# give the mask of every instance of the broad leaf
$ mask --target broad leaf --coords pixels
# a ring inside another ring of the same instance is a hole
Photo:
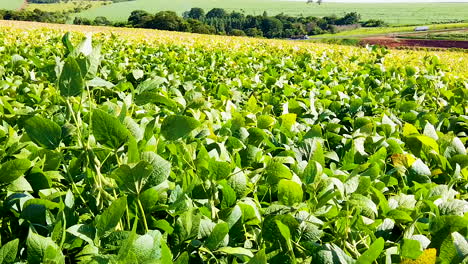
[[[115,117],[101,110],[97,109],[92,112],[92,131],[94,136],[98,142],[109,147],[116,149],[123,145],[127,141],[128,137],[128,131],[124,125]]]
[[[59,145],[61,141],[62,132],[61,127],[51,120],[44,118],[40,116],[34,116],[25,121],[25,129],[29,137],[37,144],[42,147],[49,149],[56,149]]]
[[[188,135],[191,131],[198,127],[201,124],[197,120],[191,117],[185,116],[179,116],[175,115],[173,116],[169,116],[165,118],[161,126],[161,132],[164,137],[168,140],[176,140],[183,137]]]
[[[101,237],[107,234],[115,228],[123,215],[127,207],[127,197],[121,197],[113,202],[107,209],[105,209],[103,213],[96,218],[96,222],[97,236]]]
[[[8,161],[2,164],[0,168],[0,185],[10,183],[22,176],[31,166],[31,162],[29,160],[23,159],[16,159],[14,160]]]
[[[13,263],[15,260],[17,255],[19,242],[19,239],[15,239],[15,240],[9,242],[4,245],[0,248],[0,264],[6,264]]]
[[[58,84],[61,95],[67,97],[73,96],[77,96],[81,94],[84,88],[84,82],[81,71],[80,67],[74,57],[68,57],[65,61],[65,63],[60,76]]]

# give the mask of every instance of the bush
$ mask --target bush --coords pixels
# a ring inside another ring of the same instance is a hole
[[[232,31],[231,29],[230,35],[235,36],[246,36],[246,34],[243,30],[237,29],[233,29]]]
[[[361,22],[361,26],[364,27],[380,27],[387,26],[387,24],[382,20],[375,19],[371,19],[363,22]]]

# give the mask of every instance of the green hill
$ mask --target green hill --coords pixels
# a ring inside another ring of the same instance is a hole
[[[5,9],[14,10],[20,8],[24,1],[22,0],[0,0],[0,9]]]
[[[373,3],[324,3],[320,5],[294,1],[264,0],[233,0],[229,1],[215,0],[174,0],[170,1],[154,0],[138,0],[134,1],[117,3],[88,10],[79,14],[79,16],[90,18],[98,16],[105,16],[114,21],[121,21],[127,19],[131,11],[140,9],[150,12],[155,12],[165,10],[172,10],[181,14],[193,7],[200,7],[206,9],[217,7],[223,8],[230,11],[243,11],[247,14],[255,14],[259,15],[266,11],[271,15],[282,13],[293,15],[305,15],[320,16],[335,15],[339,16],[349,12],[357,12],[361,15],[363,19],[382,19],[391,24],[397,25],[410,24],[423,24],[443,22],[450,22],[462,20],[468,20],[468,4],[464,3],[382,3],[377,4]]]

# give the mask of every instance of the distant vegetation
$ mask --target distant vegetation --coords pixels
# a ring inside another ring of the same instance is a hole
[[[339,26],[354,25],[358,25],[360,19],[360,15],[356,13],[349,13],[342,17],[331,16],[322,18],[314,17],[294,17],[282,14],[274,16],[269,16],[266,12],[260,16],[247,15],[237,12],[233,12],[229,13],[225,10],[221,8],[214,8],[207,12],[200,8],[192,8],[191,10],[184,13],[183,17],[178,16],[174,11],[162,11],[155,14],[151,14],[143,10],[137,10],[132,12],[127,23],[118,23],[117,26],[128,26],[140,28],[146,28],[207,34],[214,34],[244,36],[275,38],[286,38],[327,33],[333,33],[339,30]],[[86,25],[99,24],[109,25],[112,23],[103,17],[97,17],[94,21],[76,17],[73,24],[82,24]],[[383,24],[382,20],[372,24]],[[100,19],[97,23],[96,19]],[[367,21],[363,23],[369,24]]]
[[[181,16],[172,11],[162,11],[152,14],[143,10],[133,11],[126,22],[112,23],[107,17],[99,16],[92,20],[75,16],[73,23],[81,25],[100,25],[156,29],[162,30],[225,35],[277,38],[303,38],[307,35],[314,35],[328,33],[334,33],[349,27],[359,27],[360,15],[354,12],[346,14],[342,17],[332,16],[322,17],[295,17],[283,14],[270,16],[265,12],[261,15],[254,16],[236,12],[228,12],[221,8],[214,8],[207,12],[200,8],[192,8]],[[35,9],[18,11],[6,10],[0,11],[0,18],[7,20],[17,20],[60,23],[64,23],[70,19],[70,15],[74,11],[50,12]],[[383,21],[366,21],[360,24],[368,26],[383,25]]]

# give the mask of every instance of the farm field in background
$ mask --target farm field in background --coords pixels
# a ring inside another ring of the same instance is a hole
[[[327,37],[337,38],[354,36],[355,37],[363,37],[371,35],[380,35],[396,33],[411,33],[411,34],[415,33],[415,26],[397,26],[393,27],[386,27],[366,28],[362,27],[357,29],[339,32],[334,34],[325,34],[313,36],[310,36],[310,38],[329,38]],[[424,25],[428,27],[429,31],[446,30],[463,29],[468,28],[468,23],[449,23],[447,24],[430,24]]]
[[[389,50],[377,47],[363,48],[290,41],[203,35],[152,30],[0,21],[0,240],[0,263],[259,263],[349,263],[372,264],[459,263],[468,261],[468,120],[467,53]]]
[[[464,29],[466,30],[460,30],[445,32],[431,32],[420,34],[408,35],[404,35],[400,37],[402,38],[425,39],[444,40],[463,40],[468,41],[468,29]]]
[[[320,5],[314,4],[307,4],[305,2],[284,1],[266,0],[243,0],[221,1],[202,0],[196,1],[176,0],[172,1],[150,0],[135,0],[137,1],[123,2],[84,11],[77,16],[92,18],[105,14],[109,19],[117,21],[127,20],[131,11],[140,9],[155,13],[158,11],[167,10],[175,11],[181,14],[193,7],[200,7],[208,10],[215,7],[223,8],[229,11],[243,11],[247,14],[252,14],[261,15],[265,10],[270,15],[281,13],[292,15],[316,16],[320,16],[334,15],[341,16],[349,12],[356,12],[360,14],[364,20],[371,19],[381,19],[390,24],[397,25],[430,24],[436,22],[448,22],[464,20],[468,20],[468,4],[464,3],[397,3],[389,4],[381,3],[377,4],[367,3],[324,3]]]
[[[0,9],[4,9],[15,10],[21,7],[24,2],[24,0],[0,0]]]
[[[41,4],[39,4],[29,3],[26,7],[27,10],[33,10],[37,9],[50,12],[63,12],[72,11],[76,8],[96,8],[102,6],[106,4],[110,4],[113,2],[109,1],[68,1],[70,2],[63,3]]]

